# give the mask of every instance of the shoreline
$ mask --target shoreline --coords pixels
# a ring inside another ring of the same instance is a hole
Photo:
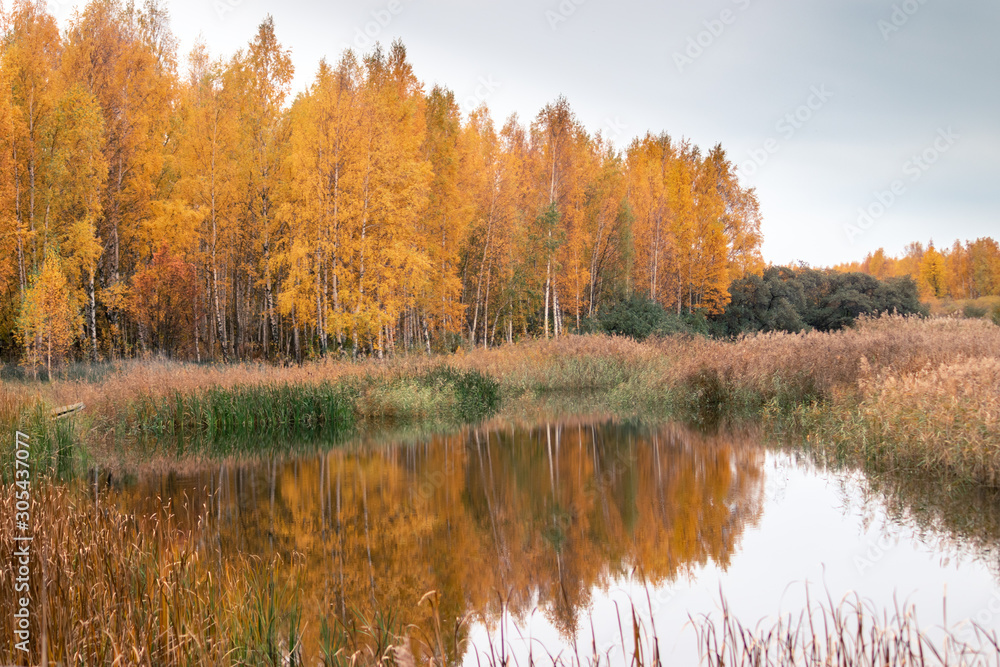
[[[885,316],[861,321],[853,328],[831,333],[760,334],[727,341],[678,335],[641,342],[603,335],[570,336],[438,356],[405,356],[360,362],[323,360],[291,368],[258,365],[204,366],[164,361],[130,361],[96,381],[5,384],[0,399],[0,427],[25,430],[38,439],[54,470],[70,455],[72,466],[142,462],[132,446],[140,438],[186,438],[211,456],[220,441],[269,434],[283,439],[339,438],[359,428],[409,427],[432,430],[475,423],[495,415],[529,414],[542,398],[563,397],[568,411],[583,396],[590,407],[619,415],[678,421],[705,428],[732,423],[759,423],[770,433],[839,459],[849,459],[877,471],[934,473],[943,479],[996,488],[1000,480],[1000,328],[986,321]],[[80,402],[88,407],[82,414],[59,420],[46,418],[53,406]],[[154,454],[171,456],[155,446]]]

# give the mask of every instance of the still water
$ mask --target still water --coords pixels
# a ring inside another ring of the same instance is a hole
[[[690,619],[720,614],[720,595],[744,625],[803,610],[807,588],[811,599],[839,599],[853,591],[879,610],[914,603],[922,628],[942,625],[946,608],[948,625],[971,617],[985,628],[1000,629],[1000,590],[993,530],[998,512],[988,501],[969,516],[942,521],[922,489],[905,498],[874,488],[861,474],[820,469],[799,456],[765,448],[752,437],[735,434],[704,435],[679,426],[582,417],[529,426],[494,423],[453,434],[387,442],[363,441],[310,455],[211,464],[144,476],[101,494],[132,509],[171,507],[179,525],[198,526],[200,549],[223,565],[242,553],[259,556],[300,605],[306,665],[319,655],[323,620],[369,618],[378,610],[415,635],[434,636],[430,603],[417,604],[430,591],[436,591],[446,653],[472,665],[492,651],[526,662],[529,651],[538,656],[600,653],[614,663],[627,663],[622,648],[631,649],[633,606],[644,635],[655,636],[668,663],[698,664],[698,647]]]

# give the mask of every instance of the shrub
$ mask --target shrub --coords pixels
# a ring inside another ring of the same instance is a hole
[[[660,304],[644,295],[635,294],[619,301],[596,318],[586,320],[581,328],[584,333],[606,333],[612,335],[628,337],[641,342],[652,336],[666,336],[679,334],[708,336],[711,332],[711,323],[702,311],[680,314],[669,312]]]
[[[475,422],[493,414],[499,409],[501,400],[499,382],[491,376],[474,369],[468,370],[459,370],[445,364],[429,370],[423,377],[424,384],[446,390],[450,388],[454,393],[456,401],[456,419],[461,422]]]
[[[744,333],[780,331],[795,333],[805,330],[834,331],[852,325],[860,316],[894,312],[905,315],[925,313],[918,299],[917,286],[908,276],[881,281],[865,274],[813,270],[807,268],[769,267],[761,277],[751,275],[734,282],[730,288],[731,300],[724,313],[713,317],[714,329],[721,335],[735,336]]]
[[[604,332],[614,335],[626,336],[638,340],[645,340],[665,319],[667,314],[664,308],[658,303],[642,295],[635,294],[617,303],[600,316],[599,321]]]
[[[963,315],[967,318],[982,318],[986,316],[988,312],[987,307],[978,305],[974,303],[967,303],[963,308]]]

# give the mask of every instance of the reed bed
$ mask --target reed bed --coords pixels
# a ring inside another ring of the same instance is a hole
[[[157,436],[180,435],[204,436],[210,439],[249,433],[279,437],[292,437],[313,432],[338,433],[350,428],[354,422],[353,405],[355,396],[350,387],[334,385],[325,382],[314,385],[253,385],[222,388],[214,387],[185,394],[175,390],[172,396],[158,397],[143,394],[128,404],[128,413],[123,416],[123,425],[133,428],[133,433],[140,432]]]
[[[828,405],[804,408],[795,415],[808,432],[810,441],[840,457],[859,457],[889,472],[936,471],[938,475],[971,482],[993,488],[1000,488],[1000,357],[982,357],[929,366],[912,373],[879,372],[861,380],[857,397],[843,398]]]
[[[507,392],[593,389],[633,391],[633,398],[655,401],[658,393],[680,389],[701,372],[712,373],[733,390],[750,391],[770,398],[787,386],[797,394],[828,396],[838,391],[856,389],[858,381],[880,368],[903,374],[963,358],[994,356],[1000,347],[1000,328],[984,320],[930,319],[888,316],[860,320],[855,327],[832,333],[812,332],[797,334],[771,333],[743,336],[733,341],[686,336],[674,336],[641,343],[625,338],[602,336],[571,336],[549,341],[537,341],[471,353],[458,358],[456,363],[484,369],[500,379]]]
[[[6,383],[0,387],[0,426],[5,430],[4,447],[13,448],[15,429],[24,430],[57,455],[50,457],[64,472],[82,471],[87,464],[113,468],[133,467],[160,455],[229,454],[318,439],[333,443],[363,424],[366,428],[413,425],[440,428],[479,421],[494,414],[501,404],[500,385],[494,378],[474,368],[461,368],[428,358],[411,358],[392,363],[320,363],[309,369],[233,366],[231,375],[220,374],[219,369],[158,362],[127,366],[96,383],[81,381],[59,381],[43,384]],[[65,402],[84,402],[85,414],[53,420],[50,409]],[[173,369],[173,376],[160,373]]]
[[[903,665],[972,666],[1000,665],[1000,638],[972,622],[955,628],[941,628],[941,639],[935,640],[918,625],[915,607],[909,605],[891,610],[880,610],[855,595],[836,602],[829,598],[823,603],[812,606],[809,602],[797,618],[791,615],[748,627],[734,617],[723,598],[720,620],[708,614],[692,621],[696,629],[703,665],[710,667],[782,667],[786,665],[856,667],[895,667]]]
[[[264,665],[295,664],[298,632],[294,586],[275,580],[273,564],[246,557],[214,563],[197,530],[177,530],[169,508],[147,515],[127,513],[60,486],[33,487],[30,581],[30,664],[40,664],[43,650],[50,665]],[[5,637],[14,638],[15,597],[15,570],[6,566],[0,569],[0,624]],[[15,486],[4,486],[0,500],[0,553],[13,554]],[[0,664],[19,664],[24,657],[10,642],[0,643]]]
[[[498,379],[504,398],[530,393],[587,390],[633,390],[638,398],[656,401],[651,394],[679,387],[700,371],[712,372],[735,387],[772,395],[776,382],[799,388],[807,387],[824,396],[843,388],[854,389],[867,374],[886,368],[900,375],[964,358],[995,357],[1000,346],[1000,328],[985,320],[887,316],[860,320],[855,327],[832,333],[811,332],[802,334],[766,333],[725,341],[680,335],[641,343],[625,338],[600,335],[568,336],[550,340],[537,340],[489,349],[461,350],[445,358],[448,366],[458,370],[474,369]],[[112,415],[139,395],[163,396],[207,390],[262,385],[338,384],[343,383],[386,384],[427,373],[441,365],[441,357],[401,355],[380,360],[359,361],[330,359],[289,367],[258,364],[202,365],[157,360],[125,362],[96,380],[55,380],[50,383],[3,383],[12,391],[41,397],[54,406],[83,401],[98,415]]]
[[[465,423],[479,420],[492,414],[499,406],[499,390],[495,380],[475,370],[457,370],[444,364],[409,375],[355,377],[335,383],[326,380],[315,383],[289,384],[260,383],[199,389],[186,393],[176,390],[169,395],[146,393],[127,403],[127,411],[119,413],[119,424],[130,434],[138,434],[205,437],[209,440],[249,435],[291,439],[316,434],[337,436],[351,430],[359,419],[395,425],[424,421]]]
[[[15,437],[18,431],[28,436],[31,448],[32,467],[36,470],[62,477],[72,475],[75,470],[86,464],[86,456],[80,445],[81,438],[74,420],[51,418],[51,407],[40,396],[16,391],[11,387],[0,385],[0,464],[0,484],[12,480],[14,476],[14,463]]]
[[[856,327],[833,333],[759,334],[728,341],[676,336],[641,344],[624,338],[577,337],[471,354],[465,361],[497,375],[509,395],[524,394],[529,402],[544,390],[596,389],[612,409],[658,415],[704,424],[763,419],[769,430],[789,441],[807,443],[814,451],[888,471],[929,474],[948,481],[1000,487],[1000,384],[998,378],[1000,328],[987,320],[887,316],[860,320]]]
[[[856,456],[885,467],[940,471],[979,484],[1000,485],[1000,438],[996,426],[996,361],[1000,347],[1000,328],[986,319],[883,317],[859,320],[855,327],[832,333],[759,334],[726,341],[680,335],[644,342],[610,336],[569,336],[489,349],[461,350],[447,357],[402,356],[370,361],[325,360],[296,367],[253,365],[209,366],[153,361],[127,363],[95,379],[7,385],[0,397],[0,420],[11,423],[10,401],[32,402],[52,406],[83,401],[89,408],[77,429],[100,462],[121,460],[124,450],[99,446],[105,434],[201,432],[272,432],[285,436],[347,423],[343,405],[350,403],[354,422],[384,424],[474,422],[500,409],[524,413],[542,396],[586,394],[608,411],[678,419],[709,425],[719,422],[763,418],[769,426],[841,456]]]

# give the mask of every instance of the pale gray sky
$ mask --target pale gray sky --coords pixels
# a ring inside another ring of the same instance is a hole
[[[894,254],[914,239],[946,246],[955,240],[1000,233],[1000,0],[727,0],[644,2],[630,0],[360,0],[350,1],[168,0],[173,28],[185,54],[200,33],[216,55],[229,55],[246,44],[265,15],[273,14],[279,39],[291,48],[296,67],[296,91],[308,85],[322,56],[334,62],[345,47],[403,39],[418,76],[429,86],[438,83],[453,89],[460,100],[482,96],[499,123],[512,112],[529,122],[543,105],[564,93],[586,128],[611,136],[621,146],[649,130],[687,138],[706,149],[719,142],[741,167],[745,182],[757,188],[764,217],[765,259],[779,264],[799,260],[820,266],[860,258],[881,245]],[[859,223],[859,208],[868,209],[870,216]]]

